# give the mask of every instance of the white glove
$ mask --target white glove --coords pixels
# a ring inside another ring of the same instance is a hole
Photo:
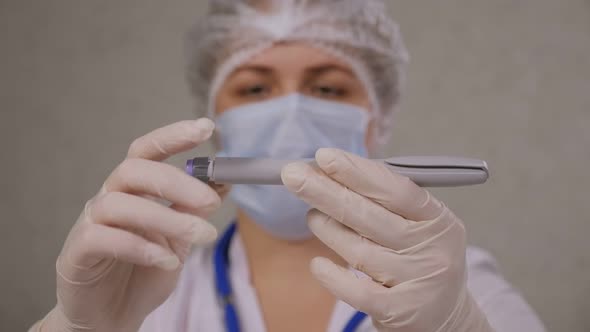
[[[282,172],[283,182],[292,192],[315,208],[308,215],[309,227],[317,237],[347,261],[351,267],[364,273],[371,278],[359,278],[351,271],[337,265],[325,258],[316,257],[311,264],[312,272],[321,283],[337,297],[372,317],[375,327],[380,331],[413,332],[458,332],[493,331],[466,288],[466,272],[465,267],[466,239],[464,225],[450,210],[407,178],[391,172],[382,164],[334,149],[320,149],[316,155],[317,168],[301,163],[287,165]]]
[[[87,203],[81,215],[71,231],[57,260],[57,305],[45,318],[37,329],[41,331],[71,332],[76,331],[137,331],[146,316],[165,301],[175,287],[182,263],[188,254],[192,244],[201,245],[214,241],[217,235],[215,228],[203,219],[220,205],[220,200],[215,191],[205,184],[185,174],[177,168],[160,162],[174,154],[193,148],[210,137],[215,126],[208,118],[194,121],[184,121],[158,129],[136,140],[130,147],[127,159],[113,171],[98,194]],[[171,201],[170,207],[155,201]]]

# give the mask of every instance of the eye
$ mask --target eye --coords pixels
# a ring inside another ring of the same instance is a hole
[[[337,87],[326,85],[318,85],[320,86],[315,86],[311,89],[313,94],[323,98],[335,98],[342,97],[346,94],[345,90]]]
[[[258,85],[252,85],[240,90],[240,95],[246,97],[263,97],[269,94],[270,93],[270,89],[269,87],[265,85],[260,84]]]

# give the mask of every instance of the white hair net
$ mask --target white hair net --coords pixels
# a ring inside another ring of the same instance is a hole
[[[215,97],[223,83],[234,70],[252,57],[278,42],[289,41],[303,41],[327,51],[349,64],[359,79],[367,89],[372,107],[372,116],[375,121],[375,139],[379,146],[388,140],[392,127],[394,112],[398,105],[405,67],[408,56],[397,25],[388,15],[383,0],[210,0],[210,13],[197,23],[189,33],[187,38],[188,78],[190,86],[199,106],[207,108],[209,117],[213,117]]]

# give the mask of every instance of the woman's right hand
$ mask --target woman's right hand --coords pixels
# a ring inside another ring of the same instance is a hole
[[[183,262],[193,245],[203,245],[213,242],[217,236],[215,228],[204,219],[220,205],[220,199],[216,192],[207,185],[185,174],[180,170],[161,161],[175,154],[195,147],[210,138],[215,126],[208,118],[194,121],[183,121],[156,130],[136,140],[131,144],[127,157],[110,175],[97,195],[88,202],[70,233],[57,260],[57,304],[40,325],[40,331],[137,331],[146,316],[166,300],[175,287]],[[161,204],[162,200],[172,204]]]

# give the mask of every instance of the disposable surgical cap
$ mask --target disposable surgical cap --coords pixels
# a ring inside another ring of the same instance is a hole
[[[198,22],[189,32],[187,40],[187,75],[191,89],[199,106],[207,108],[208,115],[213,119],[215,97],[226,79],[234,70],[254,56],[280,42],[305,42],[328,52],[349,64],[368,92],[372,108],[372,117],[375,121],[375,138],[378,145],[387,141],[392,128],[393,116],[398,106],[401,87],[408,56],[396,23],[388,16],[386,7],[382,0],[210,0],[209,14]]]

